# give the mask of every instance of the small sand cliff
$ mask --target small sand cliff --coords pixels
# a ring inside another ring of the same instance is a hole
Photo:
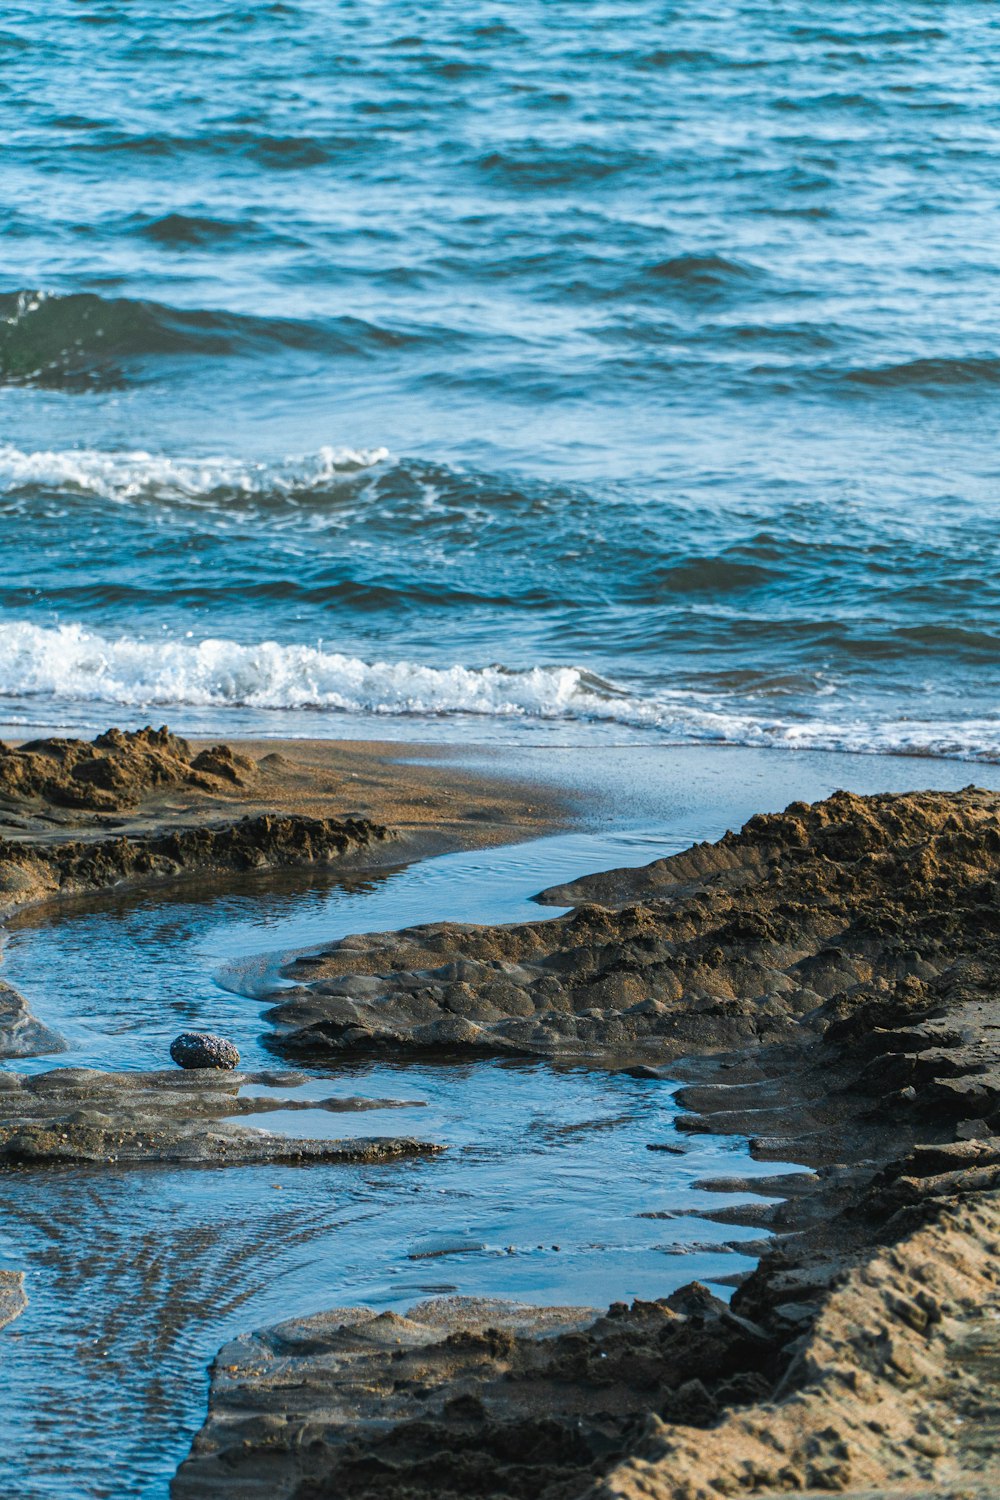
[[[163,728],[130,731],[113,728],[91,740],[51,738],[0,747],[0,917],[27,904],[129,884],[184,877],[212,878],[283,869],[388,865],[444,849],[488,844],[550,828],[560,813],[554,800],[529,785],[514,785],[443,765],[400,764],[398,747],[310,742],[244,742],[241,746],[193,744]],[[17,992],[0,984],[0,1058],[61,1051],[62,1040],[33,1017]]]
[[[255,760],[222,744],[197,749],[165,728],[133,732],[112,729],[91,741],[46,739],[14,747],[0,746],[0,902],[18,904],[51,895],[100,889],[123,881],[199,873],[275,868],[329,862],[389,838],[387,827],[366,817],[308,816],[290,806],[296,791],[317,793],[317,787],[295,786],[281,755]]]
[[[516,784],[440,763],[417,763],[415,747],[308,741],[243,742],[239,747],[191,743],[164,728],[133,731],[112,728],[90,741],[51,738],[0,747],[0,911],[55,895],[97,890],[126,881],[337,863],[402,863],[415,855],[500,842],[551,828],[564,812],[555,798],[524,782]]]
[[[746,1133],[757,1157],[802,1163],[794,1176],[701,1184],[785,1198],[707,1212],[721,1222],[776,1229],[755,1272],[737,1288],[730,1307],[696,1284],[657,1302],[615,1305],[602,1314],[450,1300],[418,1306],[405,1317],[344,1309],[235,1340],[215,1361],[209,1417],[173,1484],[175,1500],[209,1496],[373,1500],[708,1500],[741,1495],[992,1496],[1000,1489],[1000,797],[970,788],[963,793],[834,798],[754,819],[739,833],[637,871],[612,871],[546,894],[574,910],[554,920],[491,930],[443,925],[347,940],[293,967],[301,986],[272,1012],[281,1051],[326,1058],[447,1048],[579,1057],[685,1080],[686,1129]],[[669,1158],[650,1152],[651,1178]]]

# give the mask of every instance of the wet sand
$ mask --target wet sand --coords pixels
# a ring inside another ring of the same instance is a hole
[[[236,748],[184,740],[163,729],[124,733],[113,729],[91,742],[53,738],[0,746],[0,914],[28,902],[131,882],[235,870],[283,869],[354,861],[360,865],[396,862],[459,847],[480,847],[530,837],[567,819],[567,799],[543,783],[497,775],[487,765],[471,770],[438,753],[434,763],[417,747],[313,741],[243,741]]]
[[[297,984],[274,1011],[276,1049],[314,1059],[527,1053],[686,1078],[687,1130],[750,1134],[758,1159],[801,1162],[798,1176],[703,1184],[783,1200],[705,1211],[704,1217],[779,1234],[728,1306],[701,1286],[611,1310],[527,1309],[454,1299],[401,1314],[340,1309],[235,1340],[215,1362],[209,1418],[174,1486],[175,1497],[351,1494],[361,1500],[590,1495],[686,1500],[744,1493],[995,1494],[997,1481],[998,1237],[1000,1230],[1000,922],[1000,798],[969,789],[947,793],[839,797],[754,820],[741,832],[641,868],[595,875],[547,893],[569,915],[506,928],[435,926],[341,941],[285,971]],[[118,806],[66,806],[58,783],[7,804],[1,867],[36,879],[6,888],[11,904],[110,883],[257,864],[379,857],[397,840],[413,849],[499,842],[566,820],[590,797],[584,767],[569,792],[545,794],[529,779],[487,783],[463,762],[399,766],[400,746],[240,745],[232,758],[174,742],[151,747],[170,762],[156,786],[110,787]],[[282,839],[254,824],[251,839],[165,846],[155,841],[261,818],[288,820]],[[103,1074],[96,1085],[117,1129],[136,1095]],[[912,767],[874,762],[863,774],[895,786]],[[100,770],[83,784],[104,794],[116,775]],[[966,768],[933,766],[954,787]],[[824,776],[798,762],[789,780]],[[18,1287],[5,1284],[5,1307],[17,1310]],[[751,774],[752,752],[728,762]]]

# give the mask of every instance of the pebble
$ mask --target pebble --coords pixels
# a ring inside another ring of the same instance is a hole
[[[236,1046],[225,1038],[211,1033],[182,1033],[170,1045],[170,1055],[173,1061],[184,1069],[210,1069],[231,1070],[236,1068],[240,1061],[240,1055]]]

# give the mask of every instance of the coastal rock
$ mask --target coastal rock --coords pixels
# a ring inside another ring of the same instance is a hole
[[[420,1154],[433,1154],[442,1148],[407,1137],[297,1138],[238,1123],[238,1117],[262,1115],[275,1110],[326,1109],[335,1112],[401,1107],[405,1101],[334,1098],[320,1101],[241,1095],[244,1084],[274,1085],[272,1074],[246,1075],[212,1070],[109,1073],[89,1069],[63,1068],[32,1075],[0,1072],[0,1167],[38,1168],[54,1164],[133,1165],[155,1163],[236,1165],[266,1162],[296,1164],[311,1162],[377,1163]],[[305,1080],[292,1075],[281,1091]]]
[[[935,1094],[936,1107],[988,1120],[1000,1101],[988,1065],[995,1043],[975,1008],[1000,987],[1000,934],[994,930],[1000,863],[1000,796],[971,789],[964,792],[860,797],[841,792],[820,803],[752,819],[741,832],[635,870],[612,871],[543,894],[543,899],[578,903],[568,915],[513,926],[480,927],[440,924],[347,938],[283,971],[301,984],[269,1012],[275,1047],[288,1055],[325,1057],[449,1051],[597,1057],[659,1066],[682,1055],[840,1036],[872,1067],[865,1089],[886,1092],[906,1087],[916,1074],[953,1079]],[[919,1028],[943,1002],[955,1009],[961,999],[971,1007],[945,1037]],[[960,1099],[953,1078],[974,1074],[980,1083]]]
[[[959,1207],[885,1249],[871,1251],[862,1264],[841,1277],[823,1306],[807,1319],[808,1333],[792,1342],[793,1356],[770,1401],[746,1411],[731,1410],[707,1432],[695,1433],[673,1421],[653,1418],[631,1455],[583,1493],[590,1500],[668,1500],[700,1494],[780,1494],[790,1490],[989,1496],[1000,1483],[1000,1449],[988,1438],[1000,1419],[995,1373],[1000,1355],[997,1315],[1000,1304],[1000,1274],[993,1249],[1000,1226],[1000,1195],[992,1194],[969,1206]],[[983,1433],[965,1430],[972,1412]]]
[[[65,1051],[65,1040],[57,1033],[44,1025],[33,1016],[23,998],[12,986],[0,980],[0,1057],[9,1058],[36,1056]]]
[[[24,1290],[24,1280],[23,1273],[0,1269],[0,1330],[18,1317],[28,1303]]]
[[[732,1310],[696,1283],[663,1301],[615,1305],[596,1319],[584,1309],[527,1309],[460,1299],[420,1304],[404,1315],[340,1309],[239,1338],[222,1350],[214,1365],[208,1419],[174,1481],[172,1500],[268,1495],[268,1500],[339,1494],[358,1500],[462,1500],[469,1494],[500,1500],[513,1494],[586,1500],[689,1500],[696,1496],[814,1492],[944,1493],[947,1480],[965,1495],[988,1495],[1000,1480],[1000,1449],[964,1430],[969,1411],[991,1431],[1000,1413],[995,1381],[1000,1275],[993,1249],[1000,1226],[1000,1194],[867,1254],[861,1266],[842,1273],[821,1306],[778,1302],[785,1285],[775,1281],[768,1329]]]
[[[187,1069],[208,1069],[233,1070],[239,1065],[240,1055],[236,1046],[225,1038],[211,1033],[182,1033],[170,1045],[170,1057],[181,1067]]]
[[[404,764],[405,756],[330,743],[294,742],[254,758],[228,745],[194,746],[166,729],[133,731],[110,729],[93,740],[45,739],[14,747],[0,743],[0,913],[50,898],[195,875],[212,877],[313,867],[375,867],[421,854],[496,842],[550,828],[557,809],[556,799],[458,767]]]

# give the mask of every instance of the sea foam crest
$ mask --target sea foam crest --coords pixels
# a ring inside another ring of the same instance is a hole
[[[389,454],[387,448],[360,449],[324,446],[311,456],[289,458],[277,464],[251,463],[228,457],[173,458],[140,450],[119,452],[84,449],[27,452],[9,444],[0,444],[0,490],[10,493],[48,489],[77,492],[119,502],[147,499],[195,501],[226,493],[245,496],[307,493],[385,461]]]
[[[716,743],[759,747],[939,756],[971,760],[1000,761],[1000,717],[945,721],[884,717],[836,718],[833,706],[815,717],[795,720],[753,715],[702,695],[670,691],[640,699],[578,666],[434,666],[406,661],[367,661],[318,646],[267,641],[249,645],[226,639],[106,637],[75,623],[47,629],[27,622],[0,623],[0,698],[145,708],[181,706],[262,710],[312,710],[377,715],[479,715],[496,720],[598,722],[649,731],[672,743]]]
[[[573,667],[539,667],[516,672],[502,667],[432,667],[410,662],[372,662],[307,645],[285,645],[270,641],[247,645],[219,637],[200,640],[109,638],[73,623],[51,629],[23,622],[0,625],[0,697],[37,696],[140,707],[156,705],[235,706],[263,709],[318,709],[385,714],[469,713],[502,716],[561,716],[581,710],[592,698],[596,708],[600,681]]]

